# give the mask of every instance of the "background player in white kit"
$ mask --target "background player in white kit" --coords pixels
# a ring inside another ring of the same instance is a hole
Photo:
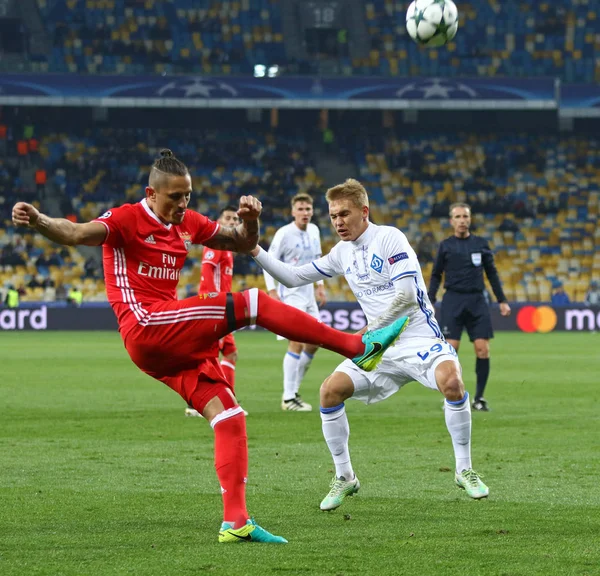
[[[349,428],[344,402],[348,398],[358,399],[368,404],[386,399],[408,382],[415,380],[427,387],[440,390],[445,397],[445,421],[452,440],[456,463],[455,482],[473,498],[485,498],[490,492],[471,466],[471,416],[470,405],[461,376],[462,371],[455,350],[446,342],[436,321],[416,255],[402,232],[393,227],[375,225],[369,222],[369,203],[366,189],[357,180],[349,180],[328,190],[326,195],[331,221],[341,240],[327,255],[307,265],[294,267],[279,262],[259,247],[251,252],[258,263],[282,283],[289,286],[296,286],[337,275],[344,275],[365,314],[370,327],[382,325],[401,315],[409,316],[409,322],[401,340],[386,352],[380,365],[369,374],[344,361],[321,385],[320,396],[323,433],[337,469],[330,491],[320,504],[321,510],[332,510],[340,506],[344,498],[357,492],[360,486],[352,467],[348,448]]]
[[[319,258],[322,252],[319,228],[311,220],[313,213],[313,198],[305,193],[299,193],[292,198],[291,204],[294,221],[278,229],[270,245],[269,254],[278,260],[293,266],[301,266]],[[283,362],[283,383],[282,410],[307,412],[312,410],[312,406],[303,400],[299,393],[301,382],[318,348],[313,345],[290,341]],[[316,288],[311,284],[288,288],[282,284],[278,285],[275,279],[265,271],[264,276],[267,289],[271,296],[305,312],[319,319],[318,299],[319,306],[325,304],[326,300],[323,278],[318,279]],[[284,339],[278,335],[277,339]]]

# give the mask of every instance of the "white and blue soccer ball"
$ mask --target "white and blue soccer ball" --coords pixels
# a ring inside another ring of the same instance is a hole
[[[414,0],[408,8],[406,16],[406,27],[411,38],[420,45],[431,47],[439,47],[452,40],[456,36],[458,25],[458,9],[452,0]]]

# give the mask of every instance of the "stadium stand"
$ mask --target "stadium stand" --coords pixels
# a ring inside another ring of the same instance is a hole
[[[226,2],[183,0],[172,1],[142,0],[37,0],[53,46],[50,56],[38,59],[33,70],[54,72],[101,73],[183,73],[228,74],[252,73],[255,64],[277,64],[294,73],[317,73],[319,59],[288,58],[284,42],[281,3],[274,0],[242,0]],[[338,73],[350,75],[406,76],[411,75],[468,76],[553,76],[568,82],[600,81],[600,64],[595,57],[600,45],[595,25],[599,16],[592,2],[577,0],[566,5],[553,2],[480,0],[476,2],[457,2],[461,18],[460,31],[455,42],[439,50],[422,50],[408,39],[404,24],[406,5],[393,0],[372,0],[364,3],[364,16],[371,49],[363,58],[352,58],[340,50]]]
[[[573,301],[583,301],[592,276],[597,277],[600,272],[600,260],[594,249],[600,235],[597,228],[599,194],[597,184],[599,162],[595,139],[583,137],[535,136],[522,133],[508,136],[464,134],[406,138],[386,141],[386,150],[358,154],[357,160],[361,178],[378,204],[373,210],[375,221],[395,223],[414,242],[430,231],[438,241],[450,233],[445,221],[452,201],[465,201],[471,203],[477,232],[490,239],[508,299],[518,301],[549,301],[553,287],[561,281]],[[430,277],[432,263],[423,265],[425,277]],[[576,163],[577,177],[572,173]]]
[[[76,221],[89,221],[111,207],[142,198],[152,160],[162,147],[171,147],[187,163],[194,178],[194,188],[199,192],[189,205],[209,215],[216,215],[220,206],[235,202],[241,194],[252,194],[269,199],[265,206],[266,236],[271,238],[276,228],[286,222],[289,211],[289,198],[299,191],[317,192],[322,183],[307,160],[310,156],[304,138],[277,136],[268,131],[247,130],[227,131],[151,128],[105,128],[75,130],[76,118],[71,124],[72,131],[66,131],[65,124],[54,126],[48,121],[54,111],[48,111],[46,123],[12,125],[5,158],[0,164],[0,214],[6,229],[0,229],[0,245],[5,256],[0,262],[0,284],[27,285],[38,275],[50,279],[53,286],[81,281],[86,301],[105,299],[103,282],[98,278],[85,276],[85,256],[73,248],[65,259],[40,267],[37,263],[43,252],[47,258],[55,252],[48,242],[39,236],[18,236],[10,225],[10,208],[17,199],[34,200],[46,208],[55,199],[61,204],[58,212]],[[198,287],[200,249],[193,249],[181,285],[182,295]],[[248,286],[262,285],[262,273],[250,259],[241,257],[235,269],[245,274],[241,282]],[[52,295],[36,288],[24,294],[24,301]],[[35,174],[43,170],[48,176],[47,184],[35,185]],[[18,251],[22,257],[14,258],[15,246],[27,245],[27,249]],[[34,153],[30,148],[30,140],[35,137],[38,144]],[[23,135],[26,131],[31,138],[25,139]]]
[[[154,0],[39,0],[40,9],[53,43],[51,56],[38,62],[38,71],[90,73],[184,73],[225,74],[251,73],[255,62],[267,62],[267,58],[284,63],[285,58],[280,10],[280,3],[274,0],[244,0],[229,2],[199,2],[192,0],[162,1]]]
[[[596,225],[598,216],[600,165],[597,138],[587,134],[571,135],[501,132],[387,133],[374,129],[348,149],[359,178],[370,190],[374,222],[399,225],[415,246],[430,232],[437,242],[449,233],[446,221],[448,205],[460,199],[472,203],[477,230],[491,240],[509,299],[521,301],[549,301],[553,287],[561,281],[572,300],[582,302],[591,280],[600,278],[600,259],[594,248],[600,233]],[[289,198],[298,191],[309,191],[317,200],[317,218],[327,250],[335,242],[322,201],[324,181],[315,168],[314,158],[320,149],[313,130],[295,130],[295,136],[267,128],[239,127],[237,131],[109,127],[58,132],[48,123],[39,128],[26,123],[18,129],[38,142],[36,150],[19,155],[19,146],[24,140],[16,133],[8,144],[7,157],[0,165],[2,215],[6,228],[0,232],[4,256],[0,284],[28,285],[37,275],[51,279],[55,286],[81,281],[86,300],[104,299],[102,280],[85,274],[86,256],[73,249],[48,265],[39,265],[42,254],[47,261],[57,250],[39,237],[19,237],[10,226],[8,208],[25,193],[43,203],[58,189],[61,200],[61,212],[77,220],[89,220],[114,205],[142,197],[150,162],[161,147],[173,147],[190,166],[198,193],[191,205],[209,215],[246,192],[265,198],[264,236],[270,239],[275,229],[287,220]],[[246,257],[237,259],[237,285],[262,286],[262,277]],[[196,288],[199,252],[194,251],[181,283],[182,295]],[[334,299],[351,298],[343,281],[331,286]],[[48,184],[35,186],[34,174],[42,169],[48,176]],[[37,299],[46,287],[38,286],[24,298]],[[429,277],[431,262],[423,262],[425,277]],[[15,248],[24,261],[14,260]]]
[[[600,65],[594,55],[598,51],[600,41],[594,28],[598,15],[593,4],[585,0],[577,0],[566,5],[555,2],[531,2],[511,0],[507,2],[488,0],[476,2],[457,2],[461,21],[455,42],[439,50],[422,50],[409,40],[405,27],[405,5],[392,0],[371,0],[365,3],[365,16],[371,43],[371,51],[368,58],[351,62],[348,70],[355,74],[383,75],[496,76],[547,76],[558,77],[567,82],[596,81],[600,80]]]
[[[115,204],[137,200],[143,193],[149,166],[160,147],[171,147],[190,167],[198,194],[191,205],[209,215],[246,192],[265,198],[264,235],[267,239],[287,218],[289,197],[301,190],[315,195],[317,217],[327,250],[334,241],[321,195],[330,182],[318,160],[319,155],[346,166],[365,183],[372,196],[372,215],[377,223],[397,224],[415,245],[424,244],[428,251],[450,231],[445,225],[449,202],[464,199],[473,205],[476,226],[492,243],[508,297],[520,301],[549,301],[553,288],[561,282],[572,300],[582,302],[591,281],[600,279],[600,256],[597,252],[600,160],[593,122],[586,129],[562,134],[530,125],[507,130],[494,114],[463,124],[461,114],[429,114],[428,130],[381,129],[381,117],[374,121],[349,112],[335,125],[335,145],[325,150],[317,116],[303,116],[297,111],[281,114],[281,126],[273,127],[248,120],[243,111],[229,111],[216,117],[197,111],[176,117],[172,110],[112,111],[107,119],[98,122],[89,110],[4,107],[0,111],[0,286],[23,286],[25,300],[52,299],[75,283],[82,285],[86,301],[105,298],[103,284],[91,254],[73,249],[59,250],[38,236],[15,231],[10,224],[10,209],[16,199],[32,201],[75,220],[89,220]],[[43,72],[140,74],[144,73],[251,74],[256,63],[278,63],[290,72],[314,73],[319,70],[319,58],[301,61],[287,56],[283,33],[284,3],[274,0],[199,1],[185,0],[37,0],[52,46],[46,55],[33,58],[31,69]],[[596,32],[598,14],[592,2],[578,0],[569,3],[484,0],[458,4],[462,24],[455,42],[441,49],[422,50],[408,39],[404,25],[405,5],[391,0],[368,0],[362,3],[369,51],[363,59],[339,53],[337,71],[347,75],[392,76],[552,76],[567,82],[600,81],[600,37]],[[262,285],[262,276],[245,257],[237,259],[235,287]],[[194,252],[181,283],[182,295],[196,288],[198,253]],[[333,300],[350,298],[343,282],[331,286]],[[424,256],[424,273],[428,279],[432,262]],[[362,130],[358,138],[347,130]]]

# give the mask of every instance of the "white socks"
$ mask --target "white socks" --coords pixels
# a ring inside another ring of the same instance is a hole
[[[350,431],[344,403],[332,408],[320,408],[323,434],[333,459],[336,471],[336,477],[343,477],[348,481],[354,479],[354,473],[350,459],[348,443]],[[471,459],[471,411],[468,393],[465,393],[465,397],[460,401],[456,402],[445,401],[445,416],[446,424],[452,440],[456,461],[456,472],[459,473],[472,468]]]
[[[294,399],[298,392],[303,378],[312,361],[314,356],[303,351],[300,355],[287,351],[283,361],[283,374],[284,384],[283,401]]]
[[[295,393],[298,393],[300,386],[305,374],[309,367],[314,357],[314,355],[309,354],[302,350],[298,363],[295,387]]]
[[[354,472],[350,460],[348,441],[350,432],[344,404],[343,403],[333,408],[320,408],[323,434],[332,456],[335,466],[337,478],[343,477],[347,481],[354,479]]]
[[[285,401],[290,400],[295,398],[296,390],[296,382],[300,357],[301,356],[288,351],[284,356],[283,365],[283,400]]]
[[[450,402],[445,399],[445,421],[452,440],[456,461],[456,472],[459,473],[472,468],[471,459],[471,410],[468,392],[465,392],[463,399],[457,402]]]

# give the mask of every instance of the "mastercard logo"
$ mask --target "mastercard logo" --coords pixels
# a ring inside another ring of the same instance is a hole
[[[525,306],[519,310],[516,320],[519,328],[523,331],[529,333],[537,332],[546,333],[551,331],[556,327],[557,321],[557,317],[555,312],[551,307],[547,306],[533,307],[535,306]]]

